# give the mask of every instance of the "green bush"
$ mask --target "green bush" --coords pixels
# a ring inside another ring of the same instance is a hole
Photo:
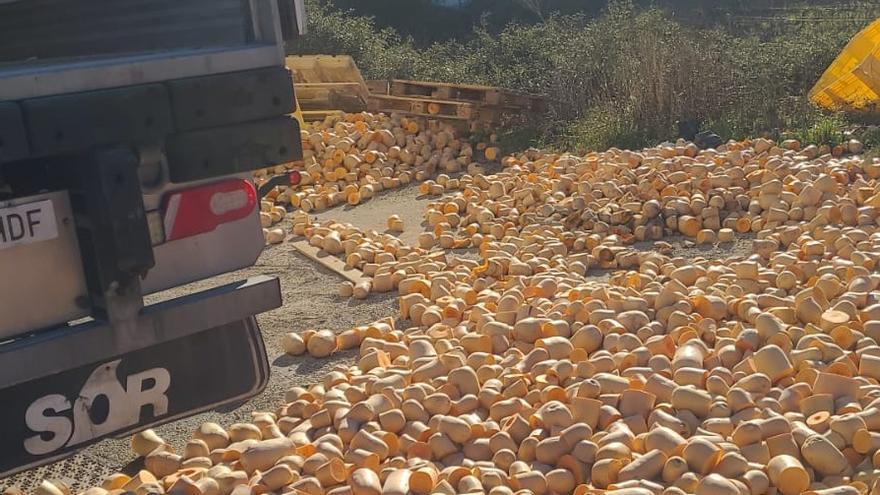
[[[581,118],[573,121],[565,126],[556,140],[558,146],[562,149],[583,153],[591,150],[603,150],[614,146],[623,148],[636,149],[649,145],[653,138],[644,128],[640,128],[631,110],[624,110],[611,106],[594,106]]]
[[[814,120],[805,127],[801,128],[794,128],[783,135],[786,138],[790,137],[797,139],[803,143],[820,145],[825,144],[831,146],[835,146],[844,142],[844,129],[847,123],[841,114],[821,114],[816,116]]]
[[[350,13],[336,10],[319,0],[309,0],[306,4],[308,24],[308,34],[288,44],[286,52],[296,54],[350,54],[355,60],[364,77],[368,79],[379,79],[405,77],[411,74],[413,61],[420,55],[410,41],[402,39],[393,29],[379,29],[372,18],[355,16]]]
[[[880,126],[872,125],[866,128],[856,135],[856,138],[861,140],[864,144],[866,148],[880,151]]]

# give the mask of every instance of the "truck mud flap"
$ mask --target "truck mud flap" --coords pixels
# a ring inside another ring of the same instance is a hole
[[[254,312],[238,319],[217,324],[209,315],[234,300],[245,307],[256,298],[269,296],[261,305],[274,306],[281,301],[276,278],[224,287],[148,307],[142,317],[145,327],[162,320],[160,312],[176,311],[182,325],[191,324],[200,312],[212,326],[208,328],[162,328],[148,345],[83,363],[70,369],[0,387],[0,437],[4,446],[0,451],[0,478],[62,458],[104,438],[121,436],[231,403],[242,401],[260,393],[268,383],[269,369],[264,344],[254,314],[271,308],[250,307]],[[102,332],[99,324],[94,328],[83,330],[73,326],[54,338],[70,343],[69,352],[77,354],[76,342],[83,332]],[[0,348],[0,366],[16,353],[4,353],[5,343]]]

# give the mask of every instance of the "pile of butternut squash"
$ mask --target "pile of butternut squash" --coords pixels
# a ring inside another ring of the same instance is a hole
[[[324,121],[311,124],[301,131],[304,156],[302,181],[298,186],[277,189],[267,198],[280,206],[290,205],[305,212],[318,211],[344,203],[356,205],[371,198],[382,190],[398,188],[413,181],[422,181],[439,171],[454,172],[461,170],[473,161],[474,150],[468,141],[460,139],[451,127],[437,122],[396,115],[364,113],[327,117]],[[269,174],[267,169],[257,172],[258,181]],[[485,149],[482,144],[476,148]]]
[[[319,383],[290,389],[277,409],[254,414],[250,424],[204,424],[182,450],[174,450],[150,430],[132,438],[134,452],[145,457],[146,469],[133,477],[114,475],[86,495],[166,493],[201,495],[299,494],[370,495],[441,494],[776,495],[863,495],[880,493],[880,223],[880,164],[877,159],[840,155],[797,143],[754,140],[705,151],[684,142],[634,152],[615,149],[581,156],[532,150],[503,158],[504,171],[488,176],[474,164],[421,185],[438,199],[424,211],[429,228],[412,247],[395,238],[336,222],[314,223],[304,212],[293,216],[293,233],[364,272],[365,286],[341,286],[342,296],[366,297],[369,292],[398,291],[400,314],[340,332],[308,330],[287,335],[282,343],[288,353],[325,357],[342,350],[358,349],[356,365],[339,365]],[[680,234],[701,244],[751,239],[751,250],[721,259],[677,256],[671,240]],[[614,270],[607,279],[592,276],[597,268]]]
[[[272,176],[293,168],[301,170],[301,184],[289,187],[279,187],[269,193],[261,205],[261,221],[268,244],[278,244],[284,239],[284,231],[270,228],[284,218],[288,208],[306,212],[316,212],[342,204],[357,205],[370,199],[384,190],[395,189],[413,182],[422,182],[440,171],[455,173],[474,165],[474,152],[494,161],[499,152],[496,145],[479,143],[474,147],[466,140],[459,138],[451,126],[435,121],[393,115],[362,113],[329,116],[320,122],[309,123],[301,132],[304,159],[302,164],[287,164],[267,169],[259,169],[254,176],[258,186]]]

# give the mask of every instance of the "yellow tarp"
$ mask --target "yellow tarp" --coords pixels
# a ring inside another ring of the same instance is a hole
[[[296,102],[296,108],[293,115],[298,120],[300,127],[301,131],[305,129],[305,123],[300,106],[298,100]]]
[[[809,93],[810,100],[821,107],[832,110],[855,110],[880,106],[880,18],[855,36],[826,71]]]

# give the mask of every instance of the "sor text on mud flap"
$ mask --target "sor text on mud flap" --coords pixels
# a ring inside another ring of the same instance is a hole
[[[77,445],[124,428],[138,424],[144,412],[150,411],[154,418],[168,413],[168,398],[166,394],[171,384],[171,375],[166,368],[154,368],[124,377],[124,385],[116,375],[121,359],[97,367],[91,374],[74,400],[60,394],[49,394],[34,401],[28,408],[25,415],[26,426],[36,434],[24,440],[24,450],[33,455],[45,455],[66,447]],[[96,421],[91,413],[92,406],[99,398],[107,401],[106,416]]]

